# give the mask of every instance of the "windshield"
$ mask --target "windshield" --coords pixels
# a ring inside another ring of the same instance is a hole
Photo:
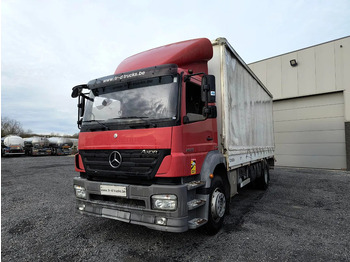
[[[158,77],[103,87],[91,90],[89,97],[93,98],[93,101],[87,101],[84,117],[83,121],[87,122],[92,121],[103,121],[115,119],[145,118],[154,119],[176,119],[177,111],[177,105],[178,91],[177,78],[172,76],[165,76],[161,77]]]

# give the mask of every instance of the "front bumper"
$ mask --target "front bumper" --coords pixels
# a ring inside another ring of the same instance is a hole
[[[154,185],[148,186],[123,184],[126,188],[126,197],[117,197],[101,195],[100,185],[114,185],[116,184],[91,181],[78,177],[74,178],[74,184],[86,188],[86,199],[76,198],[76,208],[79,213],[93,216],[109,218],[129,223],[145,226],[152,229],[171,232],[183,232],[188,230],[187,188],[186,185]],[[178,208],[174,211],[153,210],[151,206],[151,196],[157,194],[173,194],[177,196],[178,202]],[[155,224],[158,219],[166,220],[165,225]]]

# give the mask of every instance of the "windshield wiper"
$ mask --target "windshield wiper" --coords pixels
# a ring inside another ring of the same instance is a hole
[[[157,127],[157,124],[150,122],[152,121],[146,120],[150,117],[144,116],[124,116],[126,117],[112,118],[115,119],[139,119],[144,121],[145,123],[146,121],[146,125],[143,126],[146,128],[152,127],[155,128]],[[135,128],[138,126],[132,125],[134,126],[130,126],[130,128]]]
[[[125,116],[126,117],[111,118],[114,119],[145,119],[150,117],[142,116]]]
[[[90,123],[95,122],[101,125],[102,126],[107,130],[111,129],[106,125],[102,123],[97,120],[87,120],[89,121],[84,121],[82,122],[86,122]]]

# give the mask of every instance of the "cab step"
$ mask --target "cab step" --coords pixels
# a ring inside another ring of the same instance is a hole
[[[200,199],[194,199],[192,200],[187,203],[188,207],[188,210],[192,210],[197,208],[205,204],[206,202],[206,200]]]
[[[248,178],[246,179],[240,183],[240,188],[244,188],[243,187],[251,182],[251,180],[252,179]]]
[[[205,185],[205,181],[191,181],[193,182],[186,183],[187,189],[187,190],[191,190],[195,189],[199,187],[201,187]]]
[[[207,220],[203,218],[195,218],[191,220],[188,223],[189,229],[195,229],[205,224],[206,222],[207,224]]]

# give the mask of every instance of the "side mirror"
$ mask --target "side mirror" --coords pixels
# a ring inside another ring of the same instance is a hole
[[[81,127],[81,126],[85,109],[85,99],[89,99],[89,100],[93,101],[93,99],[88,97],[87,95],[83,93],[83,89],[88,89],[88,86],[85,84],[81,85],[79,85],[72,88],[72,92],[71,97],[74,98],[78,98],[78,119],[77,123],[79,130]]]
[[[215,103],[216,99],[215,84],[215,76],[213,75],[204,75],[202,79],[201,88],[201,98],[203,102],[208,103]]]
[[[79,95],[78,100],[78,122],[77,120],[78,128],[80,129],[83,119],[85,108],[85,97]]]
[[[215,76],[213,75],[204,75],[202,79],[201,88],[201,98],[205,105],[202,113],[204,117],[209,118],[215,118],[217,117],[217,113],[216,106],[212,105],[209,105],[209,103],[215,103],[216,99],[215,82]]]
[[[205,116],[207,118],[216,118],[217,116],[217,110],[216,106],[210,105],[212,106],[204,107],[203,109],[203,113],[202,111],[203,116]]]
[[[87,85],[79,85],[77,86],[76,86],[72,88],[72,92],[71,97],[73,98],[77,98],[80,94],[81,96],[82,91],[84,88],[88,88]]]

